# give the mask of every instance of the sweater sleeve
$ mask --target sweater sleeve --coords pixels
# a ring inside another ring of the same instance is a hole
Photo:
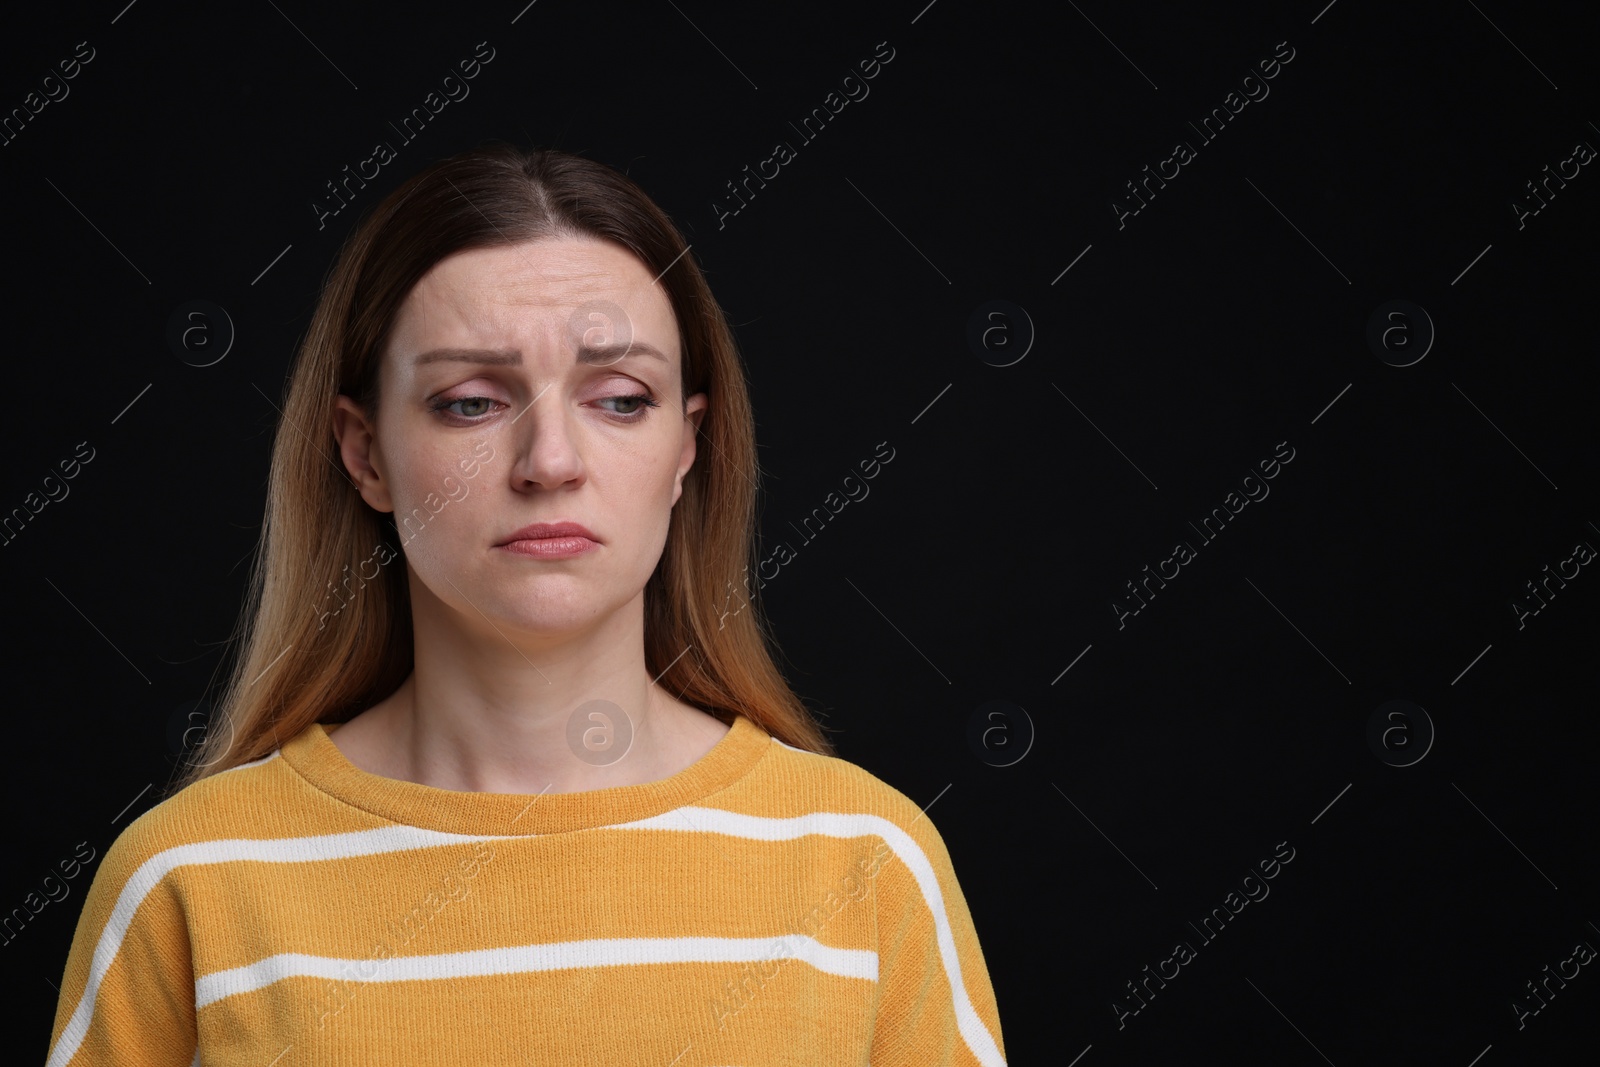
[[[928,1067],[932,1065],[1003,1067],[1005,1060],[996,1001],[974,925],[943,840],[927,817],[919,814],[914,820],[900,819],[887,837],[881,868],[874,876],[877,886],[879,973],[879,997],[870,1058],[873,1067]]]
[[[85,896],[64,970],[47,1067],[122,1067],[189,1067],[196,1059],[197,1031],[190,941],[182,902],[167,871],[170,853],[156,850],[136,820],[109,847]]]

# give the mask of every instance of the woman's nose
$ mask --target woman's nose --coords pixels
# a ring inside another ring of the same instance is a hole
[[[551,489],[582,476],[582,462],[573,436],[572,415],[563,404],[559,389],[552,384],[542,388],[522,411],[512,418],[511,427],[514,436],[512,474],[514,481],[520,486],[533,485]]]

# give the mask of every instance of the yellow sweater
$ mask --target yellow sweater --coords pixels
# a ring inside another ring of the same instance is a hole
[[[864,1065],[1004,1064],[998,1009],[972,920],[941,837],[917,803],[856,765],[784,745],[742,714],[711,751],[677,775],[642,785],[534,796],[453,791],[375,775],[353,766],[330,739],[335,726],[313,724],[265,758],[194,783],[135,819],[110,846],[87,893],[62,980],[48,1067],[123,1064],[220,1067],[449,1064]]]

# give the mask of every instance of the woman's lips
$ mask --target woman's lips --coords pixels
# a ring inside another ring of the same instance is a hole
[[[539,559],[555,559],[576,557],[597,549],[598,543],[584,536],[554,536],[556,537],[521,538],[510,541],[500,546],[507,551]]]

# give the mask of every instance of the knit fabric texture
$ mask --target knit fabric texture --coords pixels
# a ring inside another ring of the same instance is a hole
[[[934,823],[911,799],[855,764],[790,747],[742,714],[701,759],[673,776],[645,784],[536,796],[448,790],[369,773],[353,765],[331,739],[337,725],[314,723],[262,759],[197,781],[138,817],[110,845],[85,897],[63,976],[47,1067],[125,1064],[220,1067],[451,1064],[863,1065],[1003,1065],[1004,1053],[995,997],[968,907]]]

